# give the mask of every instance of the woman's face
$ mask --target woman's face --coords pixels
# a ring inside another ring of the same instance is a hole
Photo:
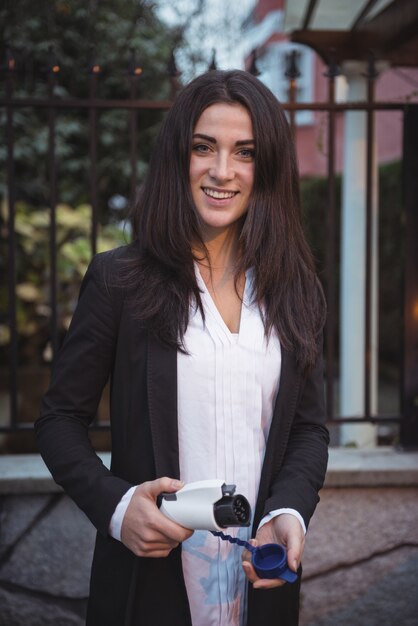
[[[217,103],[205,109],[199,119],[194,129],[189,173],[192,196],[197,210],[203,222],[203,236],[205,240],[214,236],[235,226],[238,220],[246,213],[254,179],[254,156],[255,146],[251,118],[246,108],[239,104]]]

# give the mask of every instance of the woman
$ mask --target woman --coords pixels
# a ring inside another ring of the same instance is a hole
[[[192,81],[179,95],[164,121],[133,217],[135,240],[131,245],[95,257],[83,282],[79,302],[36,426],[41,452],[56,481],[62,485],[98,529],[87,621],[88,625],[159,624],[203,626],[280,624],[290,626],[298,623],[299,585],[258,579],[246,553],[241,565],[241,551],[202,531],[191,532],[165,517],[156,506],[159,493],[178,490],[184,482],[221,477],[249,498],[253,508],[253,527],[247,532],[257,544],[276,542],[286,545],[289,568],[298,571],[303,550],[304,534],[317,503],[326,470],[328,437],[324,422],[323,387],[320,338],[325,312],[323,297],[301,227],[296,160],[286,118],[273,94],[256,79],[242,71],[212,71]],[[111,378],[112,471],[104,467],[89,444],[87,431],[109,374]]]

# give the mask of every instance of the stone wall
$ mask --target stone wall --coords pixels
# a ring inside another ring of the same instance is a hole
[[[418,626],[418,529],[418,455],[399,455],[391,450],[385,454],[358,452],[347,452],[343,463],[340,452],[332,452],[326,486],[321,493],[321,500],[308,532],[304,558],[304,581],[302,592],[301,626],[376,626]],[[88,520],[51,480],[38,457],[0,458],[0,626],[80,626],[84,623],[90,566],[95,532]]]

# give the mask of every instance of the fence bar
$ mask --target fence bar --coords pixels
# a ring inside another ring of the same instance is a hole
[[[367,421],[373,424],[397,424],[401,423],[402,418],[398,415],[393,415],[377,416],[371,415]],[[340,425],[343,423],[365,423],[364,417],[352,416],[336,417],[327,420],[327,424]],[[109,427],[110,423],[103,421],[95,421],[90,428],[94,430]]]
[[[296,135],[295,134],[296,129],[295,124],[295,113],[296,109],[294,107],[296,103],[297,89],[297,80],[300,76],[300,73],[298,65],[300,55],[296,50],[292,50],[286,57],[286,70],[285,74],[289,81],[289,100],[287,109],[289,112],[289,122],[292,136],[295,140]]]
[[[51,106],[48,111],[48,125],[49,129],[48,146],[48,174],[50,193],[49,199],[50,213],[50,240],[49,244],[50,256],[50,301],[51,315],[50,320],[51,336],[52,358],[54,362],[58,349],[57,297],[57,239],[56,216],[57,192],[56,150],[56,115],[54,106]],[[48,77],[48,85],[50,101],[52,104],[55,82],[55,71],[51,66]]]
[[[296,112],[292,105],[294,105],[296,101],[296,97],[297,87],[296,79],[291,78],[289,81],[289,104],[291,108],[289,108],[289,123],[291,131],[291,134],[295,142],[296,136],[296,129],[295,120]]]
[[[97,65],[93,65],[90,72],[90,99],[91,105],[89,113],[89,145],[90,167],[89,179],[90,191],[90,198],[92,209],[91,242],[92,255],[96,254],[97,248],[98,218],[97,176],[97,110],[93,103],[96,99],[97,89],[97,79],[100,69]]]
[[[170,81],[170,100],[174,100],[179,88],[179,84],[178,80],[180,73],[177,67],[174,51],[174,48],[171,52],[167,67],[167,71]]]
[[[340,425],[344,423],[352,424],[357,423],[363,424],[368,423],[374,424],[401,423],[402,418],[398,415],[394,416],[389,415],[385,416],[376,416],[370,415],[367,420],[363,417],[353,416],[343,416],[327,420],[327,424],[331,424]]]
[[[335,363],[335,347],[336,301],[335,258],[336,254],[335,249],[335,208],[336,202],[335,193],[335,110],[330,110],[328,114],[328,195],[327,228],[326,269],[327,300],[328,316],[326,328],[326,384],[327,416],[330,421],[334,415],[334,385]],[[337,71],[334,65],[330,64],[327,74],[328,78],[328,85],[329,103],[333,104],[335,100],[335,78]]]
[[[366,133],[367,149],[366,172],[366,257],[365,280],[365,343],[364,366],[365,376],[364,403],[365,419],[369,419],[371,412],[371,370],[372,348],[372,317],[373,295],[372,290],[374,289],[373,272],[373,209],[374,163],[374,112],[372,107],[374,99],[374,89],[376,76],[373,59],[370,59],[369,64],[367,87],[367,102],[370,106],[367,111],[366,118]]]
[[[137,185],[137,141],[138,137],[137,124],[137,112],[134,108],[130,113],[130,166],[131,170],[130,189],[130,206],[135,201]],[[132,100],[136,100],[137,84],[137,78],[134,74],[130,79],[130,96]]]
[[[402,417],[400,432],[400,443],[403,448],[418,448],[418,442],[418,243],[418,211],[417,207],[418,191],[418,104],[412,104],[407,110],[404,119],[404,146],[403,167],[405,222],[404,229],[405,243],[404,256],[405,260],[404,271],[404,323],[402,389],[401,406]]]
[[[162,101],[134,100],[136,101],[90,98],[88,99],[68,98],[61,100],[57,98],[54,104],[56,109],[87,109],[92,108],[99,109],[134,109],[167,110],[173,105],[171,100]],[[343,112],[352,110],[365,111],[371,109],[375,111],[394,110],[398,110],[402,111],[407,109],[409,105],[407,103],[399,102],[375,102],[371,104],[364,102],[334,103],[332,105],[327,102],[315,103],[296,102],[292,103],[286,102],[281,103],[282,107],[287,111],[325,111],[334,110],[337,112]],[[26,107],[49,108],[50,104],[49,99],[35,98],[19,98],[13,99],[12,103],[14,107]],[[10,103],[6,98],[0,98],[0,105],[5,107]]]
[[[6,94],[7,98],[6,113],[7,117],[6,126],[7,156],[8,220],[8,317],[10,333],[10,405],[10,423],[12,428],[17,428],[17,408],[18,386],[17,378],[18,368],[18,339],[16,305],[16,246],[15,223],[15,179],[14,156],[14,140],[13,107],[12,103],[14,80],[14,72],[15,66],[11,64],[9,58],[9,67],[6,76]]]

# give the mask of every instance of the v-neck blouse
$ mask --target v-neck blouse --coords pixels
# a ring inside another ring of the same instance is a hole
[[[237,485],[237,492],[245,494],[254,510],[268,434],[280,379],[281,361],[280,343],[274,331],[267,341],[258,305],[252,301],[252,270],[247,271],[241,311],[239,333],[231,333],[221,316],[196,266],[196,273],[205,314],[205,323],[197,307],[193,306],[184,340],[188,354],[178,353],[177,362],[178,390],[178,424],[180,477],[185,483],[212,478],[220,478]],[[245,593],[245,577],[240,565],[242,550],[216,538],[206,531],[196,531],[192,537],[183,543],[182,554],[184,575],[191,609],[193,626],[238,626],[244,623],[246,602]],[[245,540],[250,537],[250,528],[228,529]]]

